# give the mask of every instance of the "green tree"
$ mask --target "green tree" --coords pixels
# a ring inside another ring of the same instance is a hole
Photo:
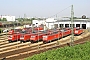
[[[16,20],[18,20],[20,22],[24,20],[23,18],[16,18]]]
[[[27,19],[27,21],[30,21],[30,19]]]
[[[7,19],[5,18],[3,18],[2,21],[7,21]]]
[[[0,33],[2,33],[2,29],[0,27]]]
[[[0,20],[1,22],[1,17]]]
[[[35,20],[35,18],[31,18],[31,20]]]

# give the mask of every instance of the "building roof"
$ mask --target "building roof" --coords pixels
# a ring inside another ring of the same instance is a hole
[[[90,19],[74,19],[74,22],[90,22]],[[54,22],[52,21],[46,23],[49,23],[60,22],[70,22],[72,20],[68,19],[66,20],[55,20]]]
[[[90,22],[90,19],[74,19],[74,22],[83,22],[81,21],[86,22]],[[58,20],[55,22],[63,22],[66,21],[64,22],[70,21],[72,20]]]

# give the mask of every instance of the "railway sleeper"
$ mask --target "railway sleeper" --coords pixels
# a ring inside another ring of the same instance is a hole
[[[0,59],[1,60],[5,60],[7,58],[5,57],[1,58]]]

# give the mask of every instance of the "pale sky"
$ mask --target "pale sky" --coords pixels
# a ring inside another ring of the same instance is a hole
[[[66,10],[58,14],[59,17],[68,16],[70,16],[70,12],[71,10],[69,9],[71,9],[69,6],[73,4],[74,8],[74,13],[75,15],[73,16],[81,17],[83,15],[87,15],[85,16],[90,17],[90,6],[89,8],[90,4],[90,0],[0,0],[0,15],[13,15],[17,17],[21,16],[22,17],[23,17],[25,13],[27,17],[49,17],[63,10],[64,9],[65,9]],[[67,9],[64,8],[67,8],[68,7],[70,8]]]

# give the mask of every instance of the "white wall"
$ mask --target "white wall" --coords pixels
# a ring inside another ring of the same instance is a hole
[[[15,16],[0,16],[2,19],[5,18],[8,20],[6,21],[15,21]]]
[[[76,24],[80,24],[80,27],[82,27],[82,24],[86,24],[86,30],[89,26],[90,28],[90,22],[85,21],[82,21],[78,22],[74,22],[76,28]],[[62,24],[64,24],[64,28],[65,26],[65,24],[70,24],[72,23],[69,21],[65,21],[63,22],[56,22],[53,24],[59,24],[57,23]]]
[[[49,18],[47,19],[46,20],[46,26],[49,30],[50,29],[54,28],[54,22],[57,21],[53,18]]]
[[[38,26],[45,23],[45,20],[33,20],[32,23],[36,25],[34,26]],[[37,23],[39,24],[36,24]]]
[[[86,26],[88,27],[85,28],[90,28],[90,22],[87,22]]]
[[[45,20],[47,21],[45,22],[55,22],[54,18],[49,18]]]
[[[55,28],[54,27],[54,23],[46,23],[46,27],[49,29]]]
[[[69,21],[58,22],[54,22],[56,21],[52,18],[48,18],[48,20],[47,18],[45,23],[45,20],[33,20],[33,24],[37,25],[35,24],[38,23],[38,25],[42,24],[46,24],[46,27],[49,29],[54,28],[54,24],[59,24],[57,23],[62,24],[64,24],[64,28],[65,26],[65,24],[70,24],[72,23]],[[75,21],[74,23],[76,28],[76,24],[80,24],[80,27],[82,27],[82,24],[86,24],[86,30],[89,26],[90,28],[90,22],[82,21],[77,22]],[[69,25],[69,26],[70,26],[71,25]]]

